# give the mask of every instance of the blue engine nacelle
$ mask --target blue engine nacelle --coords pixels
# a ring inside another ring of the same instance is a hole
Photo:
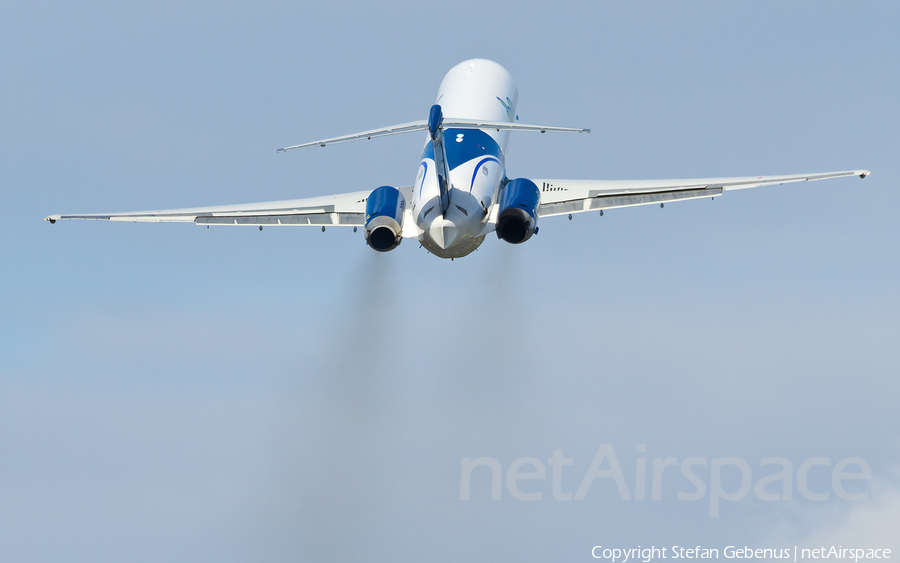
[[[540,192],[535,183],[527,179],[516,179],[508,182],[500,195],[496,229],[498,237],[509,243],[518,244],[527,241],[535,232],[537,216],[540,200]]]
[[[404,197],[398,189],[390,186],[383,186],[375,189],[368,197],[366,202],[365,233],[365,238],[370,247],[379,252],[387,252],[397,247],[401,242],[402,227],[406,202]]]

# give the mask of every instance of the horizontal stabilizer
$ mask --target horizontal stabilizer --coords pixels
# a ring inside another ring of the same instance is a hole
[[[347,135],[306,143],[288,147],[277,149],[277,152],[283,152],[316,146],[325,146],[331,144],[335,144],[403,133],[425,130],[428,128],[426,121],[416,121],[408,123]]]
[[[443,128],[495,129],[499,131],[501,130],[518,131],[551,132],[561,132],[590,133],[591,129],[574,128],[526,124],[503,122],[484,121],[476,120],[463,120],[445,119],[443,122]]]
[[[279,153],[293,150],[319,146],[323,147],[329,145],[361,140],[404,133],[428,130],[428,122],[423,120],[336,137],[301,144],[277,149]],[[473,129],[490,129],[514,131],[553,132],[563,132],[590,133],[590,129],[573,128],[490,121],[455,119],[445,118],[439,128],[444,129],[452,128]]]

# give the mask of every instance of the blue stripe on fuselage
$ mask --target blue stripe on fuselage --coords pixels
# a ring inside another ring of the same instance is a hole
[[[427,175],[428,166],[426,162],[422,161],[420,165],[424,168],[422,174],[422,179],[420,183],[419,190],[418,189],[420,198],[421,197],[425,179]],[[431,143],[429,143],[429,146],[431,146]],[[431,158],[433,159],[433,154]]]
[[[496,162],[500,165],[500,161],[496,158],[489,156],[481,160],[476,166],[473,172],[472,179],[470,183],[470,187],[469,192],[471,193],[474,187],[474,182],[478,172],[481,167],[488,162]]]
[[[502,163],[503,159],[502,152],[496,141],[488,134],[478,129],[445,129],[444,134],[444,143],[449,170],[451,170],[473,159],[484,156],[492,156]],[[433,143],[428,142],[423,152],[422,158],[434,159]]]

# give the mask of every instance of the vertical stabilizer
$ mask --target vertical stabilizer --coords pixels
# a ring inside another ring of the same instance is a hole
[[[431,108],[429,117],[428,126],[433,148],[436,173],[438,180],[442,215],[446,215],[448,209],[450,204],[449,183],[449,171],[444,144],[443,127],[442,129],[443,117],[442,110],[440,105],[435,104]]]

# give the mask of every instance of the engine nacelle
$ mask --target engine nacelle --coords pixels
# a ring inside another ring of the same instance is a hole
[[[527,179],[516,179],[508,182],[504,188],[499,198],[496,231],[499,238],[514,245],[527,241],[535,232],[538,209],[540,204],[540,192],[535,183]]]
[[[402,239],[402,227],[406,203],[405,198],[399,190],[390,186],[382,186],[374,190],[367,198],[366,209],[365,238],[370,247],[379,252],[387,252],[397,247]]]

